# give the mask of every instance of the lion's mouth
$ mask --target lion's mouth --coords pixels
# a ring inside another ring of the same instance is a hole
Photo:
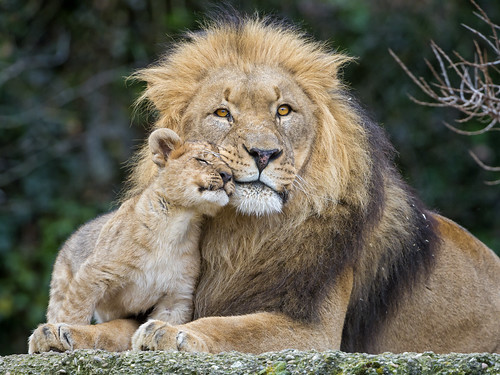
[[[236,187],[235,192],[230,199],[230,204],[237,208],[238,212],[245,214],[258,216],[274,214],[282,212],[283,206],[288,198],[288,193],[280,193],[260,181],[254,181],[252,182],[236,182]]]
[[[246,185],[258,190],[265,190],[269,191],[269,190],[277,195],[282,201],[284,205],[288,200],[289,196],[289,192],[285,189],[281,192],[278,191],[266,184],[260,181],[256,181],[244,182],[235,181],[235,182],[237,186],[239,185],[244,186]]]

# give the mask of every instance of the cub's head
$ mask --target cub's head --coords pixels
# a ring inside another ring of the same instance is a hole
[[[164,190],[169,202],[186,207],[193,207],[208,215],[214,215],[218,208],[227,204],[230,196],[234,193],[235,187],[231,170],[221,158],[217,146],[206,142],[183,142],[177,134],[172,129],[158,129],[151,133],[148,142],[153,162],[159,167],[158,184]]]

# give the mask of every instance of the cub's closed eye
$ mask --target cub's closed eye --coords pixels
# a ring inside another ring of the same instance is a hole
[[[206,160],[198,158],[195,158],[197,161],[204,165],[209,165],[209,161],[208,163]]]
[[[286,104],[282,104],[284,105],[280,105],[277,110],[277,115],[282,116],[286,116],[292,111],[290,106]]]
[[[230,116],[230,112],[226,109],[222,108],[218,108],[214,113],[216,116],[221,117],[228,117]]]

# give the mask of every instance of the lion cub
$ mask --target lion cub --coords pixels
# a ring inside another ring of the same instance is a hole
[[[198,243],[203,215],[213,216],[219,208],[228,203],[229,197],[234,191],[231,170],[219,157],[217,147],[207,143],[197,142],[183,143],[176,133],[168,129],[158,129],[148,138],[153,160],[159,168],[149,186],[139,195],[124,202],[116,212],[104,216],[109,218],[98,235],[95,245],[87,252],[84,246],[78,247],[67,243],[59,253],[53,270],[47,318],[49,323],[89,324],[93,315],[100,322],[136,315],[151,311],[148,317],[176,324],[184,323],[190,320],[192,315],[192,296],[199,269],[200,259]],[[36,351],[36,344],[32,343],[36,330],[30,339],[30,352]]]

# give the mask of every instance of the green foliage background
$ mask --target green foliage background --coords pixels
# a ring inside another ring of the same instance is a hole
[[[61,244],[79,225],[112,207],[126,177],[125,163],[142,141],[153,118],[133,111],[133,104],[143,86],[124,79],[137,69],[151,63],[186,29],[196,29],[206,10],[205,0],[123,0],[66,1],[58,0],[0,0],[0,354],[27,352],[26,340],[33,328],[44,319],[52,263]],[[430,56],[429,42],[432,38],[446,51],[458,50],[466,56],[473,55],[472,35],[459,24],[463,23],[490,32],[472,13],[473,7],[468,1],[340,0],[254,0],[230,2],[237,9],[251,13],[257,10],[296,22],[310,34],[359,59],[345,70],[344,75],[361,101],[387,130],[399,153],[398,164],[405,177],[429,206],[463,225],[496,251],[500,251],[500,187],[484,185],[482,181],[500,178],[480,169],[466,152],[473,148],[489,165],[500,165],[499,132],[477,137],[466,137],[453,133],[442,125],[443,121],[451,122],[459,115],[452,111],[418,106],[408,99],[407,93],[425,99],[389,55],[388,48],[393,49],[417,76],[430,76],[422,58]],[[500,18],[500,2],[483,0],[480,4],[497,24]]]

